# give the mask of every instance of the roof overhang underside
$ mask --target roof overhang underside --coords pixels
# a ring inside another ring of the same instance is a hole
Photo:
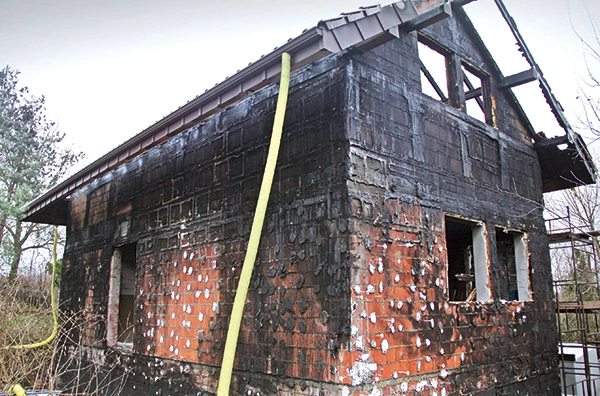
[[[566,135],[538,141],[534,145],[541,166],[542,178],[542,188],[544,193],[571,188],[588,184],[592,184],[596,182],[596,171],[591,157],[581,136],[575,133],[570,133]]]
[[[64,197],[51,201],[40,210],[34,212],[27,216],[24,220],[29,222],[56,225],[66,225],[68,216],[69,201]]]
[[[542,189],[544,193],[596,183],[597,172],[592,158],[582,137],[573,130],[565,115],[562,107],[556,98],[542,72],[520,33],[514,20],[510,15],[502,0],[494,0],[503,18],[512,32],[519,50],[529,64],[549,107],[557,122],[564,129],[565,135],[547,139],[541,134],[532,134],[542,173]]]

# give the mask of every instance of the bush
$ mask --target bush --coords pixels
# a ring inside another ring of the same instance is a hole
[[[19,383],[25,387],[43,388],[48,385],[48,371],[52,365],[53,344],[34,349],[11,349],[12,346],[35,343],[46,339],[53,331],[53,319],[49,301],[49,292],[43,292],[41,282],[36,283],[32,280],[20,279],[13,285],[8,285],[5,279],[0,279],[0,332],[0,384],[7,388],[14,384]]]
[[[18,384],[27,389],[42,389],[55,390],[66,389],[75,394],[88,394],[119,395],[126,378],[126,372],[119,370],[113,370],[108,366],[94,364],[88,357],[94,354],[94,350],[82,344],[81,340],[71,338],[75,334],[82,334],[84,327],[83,314],[67,314],[59,312],[59,329],[57,337],[47,345],[33,349],[11,348],[20,345],[36,343],[47,339],[53,331],[53,317],[50,305],[50,281],[39,279],[18,279],[14,285],[9,285],[5,278],[0,278],[0,343],[0,393],[8,391],[13,385]]]

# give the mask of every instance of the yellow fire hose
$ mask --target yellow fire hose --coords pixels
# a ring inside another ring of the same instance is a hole
[[[218,386],[217,396],[228,396],[239,333],[245,303],[258,249],[268,202],[275,171],[282,133],[284,118],[286,109],[290,78],[291,56],[285,52],[282,56],[282,62],[279,92],[271,140],[264,173],[252,226],[248,245],[235,297],[229,324]]]
[[[56,226],[54,230],[53,251],[52,260],[53,265],[51,281],[51,304],[54,324],[52,334],[45,340],[37,343],[21,345],[7,346],[3,348],[4,350],[15,349],[34,349],[48,344],[56,337],[58,330],[57,308],[55,298],[55,289],[54,291],[57,262],[57,250],[58,232]],[[18,396],[26,396],[25,390],[18,383],[9,389],[9,393],[14,393]]]

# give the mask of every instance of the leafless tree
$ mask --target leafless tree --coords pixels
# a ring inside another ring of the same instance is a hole
[[[575,33],[579,39],[583,47],[583,53],[585,60],[586,71],[582,78],[582,83],[579,90],[579,99],[582,105],[581,114],[578,120],[579,124],[578,127],[596,138],[600,138],[600,25],[588,11],[588,16],[591,29],[591,37],[585,37],[574,28]]]

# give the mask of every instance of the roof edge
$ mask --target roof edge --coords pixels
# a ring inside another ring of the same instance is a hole
[[[293,63],[294,70],[311,61],[311,56],[323,49],[322,41],[323,33],[321,28],[313,27],[294,39],[238,72],[238,73],[200,95],[142,131],[74,174],[29,203],[23,220],[27,221],[34,213],[55,200],[67,196],[75,189],[115,167],[159,144],[170,137],[179,133],[188,128],[190,124],[196,123],[202,118],[207,118],[230,103],[225,103],[244,92],[254,92],[267,85],[278,76],[280,72],[279,58],[284,51],[292,54],[300,53]],[[305,57],[301,50],[316,43],[315,48]],[[232,89],[236,89],[241,84],[238,94],[229,98],[225,95]],[[245,86],[245,82],[254,77],[254,84]]]

